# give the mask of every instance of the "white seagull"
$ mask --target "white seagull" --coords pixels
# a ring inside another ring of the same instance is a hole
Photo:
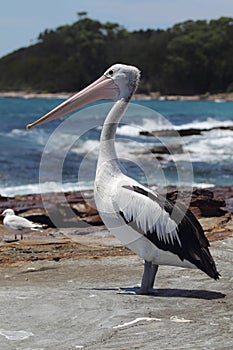
[[[15,239],[17,239],[17,232],[21,233],[20,234],[21,239],[23,239],[23,234],[32,230],[37,231],[42,229],[43,225],[33,223],[25,218],[15,215],[14,210],[12,209],[7,209],[3,211],[3,212],[0,216],[4,217],[3,222],[4,226],[9,230],[15,232]]]
[[[193,214],[180,205],[172,203],[157,193],[124,174],[124,171],[117,157],[115,147],[115,136],[117,127],[137,87],[140,77],[140,72],[136,67],[120,64],[116,64],[111,67],[96,81],[61,104],[32,124],[27,125],[27,129],[53,120],[77,109],[91,102],[102,99],[112,99],[116,100],[105,120],[101,133],[99,154],[96,172],[94,191],[96,205],[102,219],[106,226],[121,242],[138,255],[145,261],[141,287],[134,291],[139,294],[149,294],[153,289],[154,281],[159,265],[168,265],[200,269],[212,278],[217,280],[220,275],[217,270],[213,259],[208,248],[209,243],[200,224]]]

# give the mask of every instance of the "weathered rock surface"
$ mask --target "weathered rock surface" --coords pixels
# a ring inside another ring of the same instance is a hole
[[[12,234],[2,225],[0,225],[0,265],[13,264],[19,261],[56,260],[71,258],[79,258],[83,256],[113,256],[121,254],[133,254],[124,247],[122,251],[121,243],[113,238],[113,236],[104,234],[104,240],[102,236],[103,232],[107,232],[102,222],[95,205],[92,191],[87,191],[83,193],[77,192],[62,194],[49,194],[43,195],[43,203],[40,195],[16,196],[12,198],[0,197],[0,211],[10,207],[14,209],[17,214],[25,217],[32,221],[48,225],[47,228],[41,231],[33,231],[24,235],[24,239],[20,241],[15,241]],[[200,221],[209,240],[212,241],[225,239],[232,236],[233,228],[232,214],[227,204],[233,197],[232,187],[217,187],[213,189],[194,189],[191,196],[190,209]],[[190,199],[190,191],[183,189],[179,191],[175,188],[164,189],[164,194],[173,202],[187,203]],[[56,228],[53,221],[54,216],[56,219]],[[44,208],[45,200],[48,213]],[[95,236],[99,233],[98,240]],[[104,242],[110,242],[107,246]]]
[[[194,189],[191,196],[190,205],[190,209],[196,217],[200,218],[203,217],[212,217],[217,216],[217,217],[225,215],[228,212],[222,207],[226,207],[226,203],[224,199],[216,199],[214,195],[214,191],[207,189]],[[167,194],[167,198],[172,201],[176,202],[178,194],[179,194],[179,202],[186,203],[186,199],[190,197],[190,191],[180,191],[176,190],[174,191],[169,191]]]
[[[199,349],[212,350],[233,349],[233,300],[232,277],[233,239],[213,243],[211,249],[222,277],[219,281],[214,281],[198,270],[183,269],[166,266],[160,267],[155,283],[157,290],[155,295],[147,296],[118,294],[119,287],[131,287],[140,282],[142,271],[142,260],[135,256],[123,256],[73,260],[21,262],[13,266],[1,268],[0,281],[0,306],[2,318],[0,333],[1,348],[5,350],[20,349],[62,350],[67,349],[114,350],[138,349],[151,350],[159,349],[164,350],[195,350]]]
[[[210,239],[216,241],[211,243],[211,251],[222,277],[219,281],[213,281],[201,271],[164,266],[160,267],[155,284],[157,290],[154,295],[146,296],[118,294],[119,287],[132,287],[141,281],[143,261],[126,248],[101,225],[76,226],[68,215],[67,206],[73,208],[81,223],[99,215],[93,205],[91,192],[85,194],[75,193],[66,194],[67,202],[61,201],[58,205],[51,194],[47,199],[51,210],[58,210],[62,216],[61,223],[65,226],[62,230],[51,227],[41,232],[30,233],[24,240],[7,243],[3,238],[10,234],[0,225],[0,302],[2,321],[0,328],[0,338],[1,348],[5,350],[20,349],[70,349],[113,350],[137,349],[153,350],[157,348],[164,350],[174,349],[189,350],[203,349],[212,350],[233,349],[232,331],[233,311],[232,267],[233,255],[233,238],[228,238],[233,233],[233,225],[229,204],[233,193],[231,187],[206,190],[194,190],[191,202],[191,210],[195,210],[204,229]],[[1,210],[11,206],[17,213],[33,218],[43,217],[42,221],[48,218],[39,195],[10,198],[0,198]],[[177,189],[170,188],[167,195],[172,201],[177,201]],[[183,190],[183,202],[187,200],[188,193]]]
[[[102,226],[103,224],[95,205],[92,191],[85,191],[84,193],[78,192],[71,192],[63,194],[56,194],[52,193],[43,195],[43,202],[40,194],[9,197],[0,197],[0,212],[9,207],[15,210],[17,214],[25,217],[32,221],[44,224],[51,228],[55,227],[54,223],[51,219],[55,214],[56,218],[56,226],[61,228],[85,227],[85,223],[95,226]],[[180,203],[184,203],[190,202],[189,208],[197,218],[211,218],[213,217],[220,218],[219,222],[222,229],[223,222],[228,222],[231,218],[231,214],[233,195],[233,187],[216,187],[212,189],[194,189],[190,200],[190,194],[190,190],[182,189],[178,191],[176,188],[171,187],[163,190],[169,200],[176,202],[177,198]],[[47,210],[43,209],[45,204]]]

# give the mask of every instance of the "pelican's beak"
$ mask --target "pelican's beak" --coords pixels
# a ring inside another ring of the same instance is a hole
[[[112,79],[103,75],[103,76],[98,79],[90,85],[68,99],[33,123],[27,125],[26,128],[29,129],[37,125],[40,125],[58,118],[79,108],[92,102],[103,99],[116,99],[119,95],[119,89]]]

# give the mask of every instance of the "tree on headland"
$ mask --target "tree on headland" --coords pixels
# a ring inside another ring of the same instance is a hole
[[[79,19],[81,19],[87,16],[87,12],[86,11],[82,11],[77,13]]]
[[[136,65],[142,70],[142,80],[140,86],[140,92],[158,91],[168,94],[200,94],[208,92],[212,93],[233,91],[233,18],[223,17],[217,20],[206,21],[202,20],[195,21],[191,20],[176,24],[167,30],[153,29],[134,31],[130,32],[117,23],[108,22],[104,23],[88,18],[87,13],[83,11],[77,13],[79,20],[71,25],[63,25],[54,30],[47,29],[39,34],[37,43],[26,48],[22,48],[0,59],[0,90],[19,90],[55,92],[64,91],[77,91],[89,83],[113,63],[120,62]]]

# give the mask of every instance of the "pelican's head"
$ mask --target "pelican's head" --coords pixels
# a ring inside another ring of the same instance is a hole
[[[92,102],[103,99],[111,99],[115,100],[124,98],[128,102],[136,89],[140,78],[140,71],[136,67],[120,64],[115,64],[108,69],[102,76],[90,85],[79,92],[43,116],[32,124],[28,124],[26,128],[28,129],[34,126],[42,124],[58,118]]]
[[[121,64],[116,64],[112,66],[104,73],[104,77],[110,78],[112,79],[114,83],[118,86],[119,90],[119,93],[118,98],[123,98],[127,101],[130,100],[130,99],[132,95],[135,91],[138,85],[140,77],[140,72],[137,67]]]
[[[6,209],[6,211],[5,209],[1,215],[2,216],[6,217],[4,216],[10,216],[15,214],[13,209]]]

